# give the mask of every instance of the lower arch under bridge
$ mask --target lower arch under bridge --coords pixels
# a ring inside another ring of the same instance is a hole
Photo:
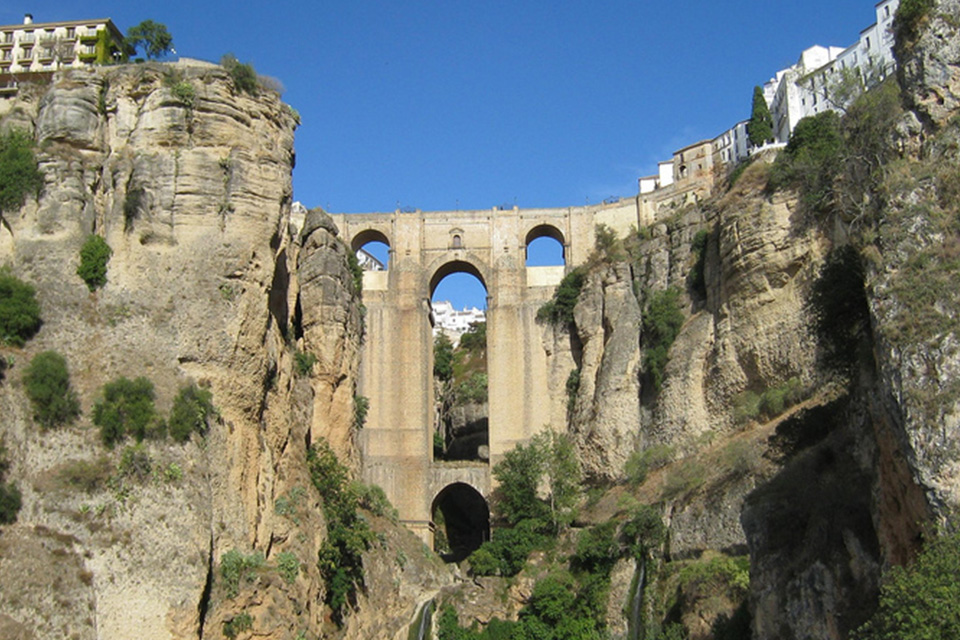
[[[596,226],[602,222],[623,236],[641,224],[639,201],[623,200],[616,204],[556,209],[499,209],[475,211],[332,215],[343,240],[354,250],[374,239],[389,245],[389,269],[364,272],[363,301],[366,308],[365,331],[358,392],[369,399],[369,408],[360,439],[363,481],[381,486],[406,525],[432,547],[435,527],[432,518],[438,497],[453,486],[471,487],[487,506],[494,486],[491,470],[507,451],[545,429],[562,430],[566,424],[565,381],[574,364],[568,349],[555,349],[547,329],[535,319],[538,309],[551,298],[565,271],[584,262],[594,247]],[[452,463],[433,460],[433,434],[436,424],[431,298],[437,283],[448,274],[460,271],[476,275],[486,287],[489,459],[482,463]],[[526,245],[543,235],[562,242],[565,267],[526,267]]]

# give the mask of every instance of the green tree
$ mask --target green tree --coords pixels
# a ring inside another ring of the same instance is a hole
[[[28,194],[38,194],[44,185],[43,174],[39,171],[34,153],[35,144],[31,136],[21,129],[10,129],[0,134],[0,213],[9,213],[22,207]]]
[[[84,281],[91,292],[103,286],[106,282],[107,264],[112,254],[112,250],[103,238],[98,235],[90,235],[85,242],[80,251],[80,263],[77,269],[77,273]]]
[[[55,351],[45,351],[38,354],[32,359],[23,376],[25,391],[33,406],[35,421],[45,429],[72,422],[80,413],[80,405],[76,394],[70,386],[69,375],[65,358]]]
[[[171,410],[168,425],[170,436],[177,442],[186,442],[194,432],[205,435],[208,429],[209,421],[217,412],[212,403],[212,393],[191,383],[191,384],[180,389]]]
[[[146,20],[128,29],[125,40],[125,47],[129,55],[135,55],[138,49],[142,49],[146,58],[151,59],[159,58],[172,51],[173,47],[173,40],[165,25],[151,20]]]
[[[960,637],[960,572],[960,534],[939,538],[928,544],[913,563],[906,567],[893,567],[881,588],[878,610],[869,622],[853,635],[858,640],[935,640]]]
[[[100,428],[101,438],[105,445],[111,448],[129,434],[133,435],[138,442],[143,440],[153,430],[158,428],[159,419],[154,404],[154,386],[145,376],[130,380],[123,376],[105,385],[103,389],[103,397],[94,404],[93,422]]]
[[[450,381],[453,374],[454,351],[452,342],[449,337],[441,333],[434,339],[434,376],[442,382]]]
[[[26,340],[33,336],[41,325],[40,308],[35,295],[35,289],[12,275],[9,270],[0,268],[0,342],[16,346],[22,346]]]
[[[754,146],[760,146],[774,139],[773,124],[773,120],[761,87],[755,86],[753,94],[751,117],[747,125],[747,132],[750,143]]]
[[[537,490],[545,465],[545,452],[535,441],[526,445],[520,444],[506,453],[501,461],[494,466],[493,473],[498,482],[495,499],[495,508],[501,518],[510,525],[515,525],[524,519],[543,520],[547,510],[545,504],[538,498]]]
[[[840,172],[843,165],[844,141],[841,132],[841,118],[835,111],[828,111],[801,119],[796,125],[788,143],[771,168],[768,188],[776,189],[786,186],[799,187],[803,203],[815,211],[821,210],[832,200],[834,179]]]

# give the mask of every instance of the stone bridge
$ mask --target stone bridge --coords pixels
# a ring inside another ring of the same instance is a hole
[[[493,486],[490,469],[507,451],[546,428],[563,430],[566,422],[564,380],[551,380],[542,326],[535,321],[538,308],[551,297],[566,270],[584,262],[594,247],[594,227],[602,222],[624,235],[630,228],[648,223],[639,198],[602,205],[554,209],[497,209],[474,211],[354,214],[333,214],[342,238],[355,250],[373,240],[389,245],[389,269],[364,273],[363,299],[366,310],[366,333],[362,356],[359,391],[370,403],[365,426],[360,435],[364,481],[382,486],[403,521],[429,545],[433,540],[432,509],[443,492],[459,491],[462,498],[485,506]],[[453,463],[433,460],[433,435],[437,421],[434,396],[431,298],[438,283],[451,272],[472,273],[487,290],[487,352],[489,415],[489,462]],[[531,241],[544,236],[554,238],[562,245],[565,265],[556,267],[526,267],[526,250]]]

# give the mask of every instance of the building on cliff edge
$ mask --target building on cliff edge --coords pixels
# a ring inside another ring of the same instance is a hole
[[[31,14],[26,14],[22,24],[0,26],[0,95],[15,94],[18,83],[44,77],[59,69],[88,67],[97,64],[108,64],[122,57],[123,34],[109,18],[55,22],[35,23]]]

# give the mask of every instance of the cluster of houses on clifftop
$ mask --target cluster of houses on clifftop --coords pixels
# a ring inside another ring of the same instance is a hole
[[[900,0],[883,0],[875,5],[876,21],[861,31],[858,40],[846,48],[813,46],[803,51],[796,64],[779,71],[761,87],[773,119],[775,141],[760,148],[782,146],[786,144],[793,129],[802,118],[845,106],[837,103],[837,98],[830,93],[844,77],[853,74],[866,87],[872,87],[895,71],[892,25]],[[658,174],[639,178],[639,193],[641,197],[649,195],[656,200],[709,191],[717,174],[724,174],[758,150],[749,143],[746,119],[712,139],[702,140],[676,151],[671,159],[658,163]]]

